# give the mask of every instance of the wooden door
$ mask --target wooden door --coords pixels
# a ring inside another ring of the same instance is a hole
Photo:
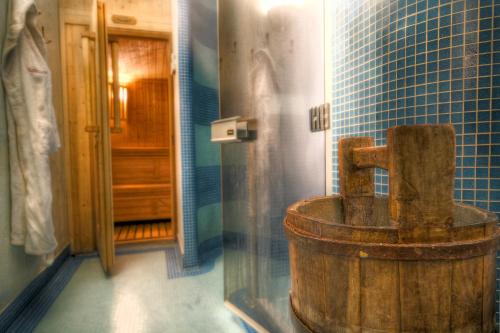
[[[96,244],[103,268],[106,273],[110,273],[115,259],[115,252],[113,234],[113,224],[111,154],[107,82],[107,35],[105,17],[105,4],[98,0],[97,17],[97,33],[82,33],[82,46],[87,98],[96,103],[88,103],[86,118],[87,118],[87,125],[85,129],[90,135],[90,158],[93,216],[95,222]]]

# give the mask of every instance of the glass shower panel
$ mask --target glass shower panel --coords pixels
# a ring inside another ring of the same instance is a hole
[[[309,108],[324,103],[324,0],[219,0],[219,14],[220,90],[221,118],[238,116],[256,120],[256,138],[248,142],[222,144],[222,191],[224,235],[224,276],[225,298],[230,307],[246,314],[264,328],[272,332],[291,332],[288,291],[290,284],[287,241],[282,225],[287,206],[298,200],[325,193],[325,132],[310,132]]]

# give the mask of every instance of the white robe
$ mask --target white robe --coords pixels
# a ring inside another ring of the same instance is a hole
[[[2,57],[2,75],[7,101],[7,118],[9,145],[9,155],[11,186],[11,242],[15,245],[24,246],[26,253],[34,255],[51,255],[57,246],[52,219],[52,197],[49,155],[60,147],[57,125],[52,102],[51,75],[46,59],[45,41],[35,25],[35,21],[38,12],[33,0],[11,0],[6,35]]]

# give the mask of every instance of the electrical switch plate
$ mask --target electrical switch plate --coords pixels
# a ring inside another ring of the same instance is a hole
[[[321,105],[310,108],[310,127],[312,132],[324,131],[330,128],[330,103],[326,103]]]

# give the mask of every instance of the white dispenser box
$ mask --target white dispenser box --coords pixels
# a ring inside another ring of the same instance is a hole
[[[211,123],[211,142],[216,143],[228,143],[241,142],[245,140],[249,139],[250,130],[249,125],[249,121],[243,120],[240,116],[217,120]]]

